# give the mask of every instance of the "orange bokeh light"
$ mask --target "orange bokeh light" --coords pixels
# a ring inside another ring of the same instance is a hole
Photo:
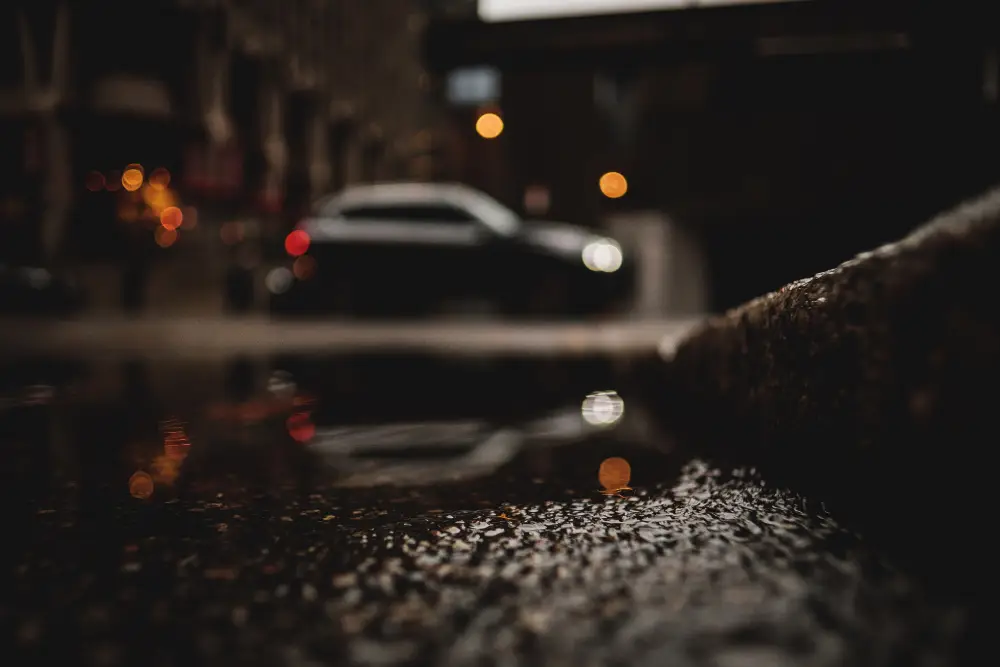
[[[491,139],[498,137],[503,131],[504,127],[504,123],[501,117],[497,113],[488,112],[480,115],[476,122],[476,131],[482,138]]]
[[[176,230],[182,225],[184,217],[182,212],[177,206],[170,206],[163,209],[159,216],[161,225],[168,230]]]
[[[142,171],[135,167],[130,167],[123,172],[121,178],[121,184],[128,192],[136,192],[142,185],[144,177]]]
[[[285,244],[286,251],[290,256],[297,257],[303,255],[308,251],[310,244],[310,237],[304,230],[294,230],[286,237]]]
[[[148,473],[141,471],[137,471],[129,478],[129,491],[132,496],[139,499],[146,500],[152,496],[154,489],[154,483],[152,478]]]
[[[178,235],[176,229],[167,228],[162,226],[158,226],[153,235],[158,246],[162,248],[168,248],[176,242]]]
[[[621,173],[612,171],[602,175],[599,181],[599,186],[602,193],[609,198],[616,199],[625,195],[628,189],[627,179]]]
[[[613,457],[604,460],[600,465],[598,473],[599,482],[605,491],[612,493],[628,489],[628,485],[631,477],[631,467],[626,459],[618,457]]]

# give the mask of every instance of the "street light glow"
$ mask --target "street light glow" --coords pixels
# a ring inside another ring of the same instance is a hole
[[[493,139],[499,136],[505,127],[503,121],[497,113],[488,112],[480,115],[476,123],[476,131],[482,137],[488,139]]]

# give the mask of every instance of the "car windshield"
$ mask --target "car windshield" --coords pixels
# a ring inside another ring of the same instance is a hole
[[[520,227],[520,222],[518,217],[515,213],[499,202],[486,194],[476,191],[470,191],[468,195],[469,207],[480,219],[486,221],[495,231],[506,236],[511,236],[517,232]]]

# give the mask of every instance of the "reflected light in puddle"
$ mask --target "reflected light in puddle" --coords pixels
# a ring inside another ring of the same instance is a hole
[[[153,462],[153,476],[156,483],[171,485],[177,480],[182,465],[187,457],[190,444],[183,422],[177,419],[168,419],[161,423],[160,427],[163,434],[164,443],[163,448],[163,454],[157,457]]]
[[[152,477],[147,473],[143,471],[137,471],[129,478],[129,491],[131,496],[138,499],[146,500],[152,496],[154,489],[154,483]]]
[[[316,429],[311,420],[309,413],[303,412],[294,414],[288,418],[286,424],[289,435],[298,442],[303,443],[309,442],[315,435]]]
[[[603,461],[599,467],[598,476],[599,482],[603,489],[602,493],[611,494],[617,494],[622,491],[631,490],[628,485],[631,478],[631,469],[630,465],[626,459],[619,457],[611,457]]]
[[[624,400],[614,391],[594,392],[587,396],[582,405],[582,417],[588,423],[595,426],[610,426],[619,422],[623,415],[624,409]]]

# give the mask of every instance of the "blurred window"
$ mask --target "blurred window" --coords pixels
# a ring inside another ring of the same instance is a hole
[[[358,206],[346,208],[340,213],[349,220],[407,221],[405,222],[468,224],[474,222],[474,218],[466,211],[449,205],[400,205],[396,206]]]

